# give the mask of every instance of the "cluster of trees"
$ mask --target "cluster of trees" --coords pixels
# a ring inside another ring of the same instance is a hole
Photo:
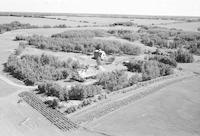
[[[78,69],[83,66],[81,65],[80,65],[78,61],[75,61],[71,59],[69,59],[65,61],[59,61],[58,58],[50,55],[47,55],[43,54],[39,56],[33,55],[28,55],[18,56],[14,54],[11,54],[9,57],[7,62],[5,66],[5,71],[9,72],[11,74],[18,79],[22,80],[28,85],[32,85],[39,82],[48,81],[53,81],[62,79],[66,79],[67,77],[71,77],[72,75],[77,74],[77,69]]]
[[[180,50],[177,50],[174,54],[175,59],[177,62],[184,63],[192,63],[194,60],[193,55],[187,51],[182,49],[178,49]]]
[[[143,66],[142,73],[142,79],[143,81],[150,80],[161,76],[165,76],[168,75],[173,74],[173,70],[171,66],[169,65],[167,65],[163,63],[161,63],[155,60],[149,60],[151,61],[146,61]]]
[[[133,42],[140,39],[141,38],[139,34],[133,31],[129,30],[109,30],[108,33],[121,38],[124,39],[128,40],[132,42]]]
[[[128,21],[126,22],[116,22],[110,25],[111,26],[135,26],[136,24],[132,22]]]
[[[60,101],[75,100],[83,100],[94,96],[102,93],[102,88],[100,86],[96,85],[83,85],[79,84],[71,87],[71,89],[66,89],[65,87],[61,87],[59,84],[50,82],[45,82],[38,85],[38,92],[41,93],[42,93],[48,96],[53,96],[57,97]]]
[[[153,58],[149,59],[151,60],[146,61],[142,61],[138,60],[139,61],[133,60],[129,62],[124,64],[127,67],[128,71],[142,73],[142,80],[144,81],[153,79],[157,77],[164,76],[168,75],[173,74],[173,67],[177,66],[176,65],[176,62],[175,64],[173,59],[171,62],[171,59],[167,58],[166,59],[157,57]]]
[[[24,24],[17,21],[13,21],[13,22],[6,24],[0,24],[0,34],[1,34],[5,32],[14,30],[19,29],[27,29],[34,28],[38,28],[38,26],[29,24],[30,23]]]
[[[116,91],[123,88],[128,86],[128,80],[127,76],[124,71],[118,70],[116,71],[114,71],[100,74],[97,78],[98,80],[97,84],[100,85],[102,85],[104,89],[108,89],[106,90],[113,92],[111,91]]]
[[[75,38],[77,37],[69,38],[59,38],[59,36],[55,37],[50,37],[38,36],[34,35],[34,36],[27,38],[28,42],[29,45],[33,45],[38,48],[43,49],[49,49],[55,51],[73,52],[77,53],[78,52],[84,53],[86,54],[94,52],[95,49],[101,49],[107,53],[108,54],[122,54],[137,55],[141,53],[141,48],[132,44],[124,43],[117,41],[108,40],[91,38]]]

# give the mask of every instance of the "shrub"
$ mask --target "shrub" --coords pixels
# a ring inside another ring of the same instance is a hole
[[[177,62],[184,63],[192,63],[194,60],[193,55],[191,54],[187,51],[185,51],[181,49],[179,49],[179,50],[175,52],[175,58]]]
[[[96,95],[101,93],[102,91],[101,87],[96,85],[76,85],[72,87],[70,91],[69,89],[69,98],[71,99],[78,100],[82,100],[90,97],[94,97]]]
[[[111,72],[105,73],[99,75],[98,78],[98,84],[103,86],[106,90],[107,89],[112,92],[113,91],[115,91],[125,87],[128,85],[128,80],[126,75],[124,71],[115,71]]]

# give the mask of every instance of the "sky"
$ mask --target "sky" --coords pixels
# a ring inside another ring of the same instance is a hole
[[[112,14],[122,14],[145,15],[162,15],[185,16],[200,16],[200,0],[0,0],[0,7],[1,5],[0,11],[4,11],[25,12],[45,12],[68,13],[91,13]]]

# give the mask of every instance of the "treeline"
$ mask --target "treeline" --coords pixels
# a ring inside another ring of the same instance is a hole
[[[108,54],[122,54],[137,55],[141,53],[141,48],[132,44],[124,43],[117,41],[100,39],[90,38],[87,37],[91,37],[99,35],[99,32],[98,34],[94,33],[89,34],[91,35],[85,36],[84,37],[84,33],[78,33],[74,34],[74,32],[68,33],[70,34],[57,34],[50,37],[39,36],[35,35],[31,37],[19,37],[21,36],[16,37],[16,40],[27,40],[29,45],[32,45],[36,47],[36,48],[45,49],[49,49],[55,51],[73,52],[77,53],[78,52],[86,54],[91,53],[92,53],[97,49],[101,49],[107,53]],[[71,37],[69,38],[59,38],[61,37]]]
[[[20,29],[26,29],[41,28],[67,28],[71,26],[66,26],[65,24],[61,24],[53,26],[47,25],[40,26],[36,25],[32,25],[28,23],[21,23],[18,21],[12,21],[14,22],[4,24],[0,24],[0,34],[4,33],[4,32]]]
[[[33,55],[27,55],[19,56],[12,54],[9,57],[7,62],[5,66],[5,70],[18,79],[23,81],[27,85],[31,85],[46,81],[54,81],[68,78],[73,77],[77,77],[77,69],[78,69],[83,66],[79,64],[79,62],[69,59],[65,61],[59,61],[57,57],[52,56],[43,54],[39,56]]]
[[[13,21],[13,22],[6,24],[0,24],[0,34],[4,33],[5,32],[14,30],[19,29],[27,29],[36,28],[40,28],[38,26],[29,24],[29,23],[24,24],[17,21]]]

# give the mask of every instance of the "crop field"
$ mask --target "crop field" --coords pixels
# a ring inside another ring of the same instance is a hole
[[[166,135],[175,136],[179,135],[181,136],[196,135],[200,135],[199,126],[199,116],[198,116],[200,112],[199,108],[200,100],[199,98],[200,94],[198,90],[200,89],[199,82],[199,77],[183,81],[169,86],[162,89],[157,93],[155,95],[149,96],[140,101],[138,101],[123,108],[106,116],[101,119],[90,124],[90,127],[98,131],[104,132],[110,135],[122,136],[137,135]]]
[[[105,135],[124,136],[133,136],[160,135],[181,136],[200,135],[199,127],[200,127],[199,117],[200,113],[199,107],[200,101],[199,83],[200,79],[200,34],[197,30],[200,26],[200,22],[197,22],[198,17],[191,17],[145,16],[101,15],[45,14],[31,14],[15,13],[16,15],[9,16],[4,14],[0,16],[0,100],[0,130],[2,130],[2,136],[12,135],[13,136],[35,135],[42,136],[61,136],[65,135],[74,136],[101,136]]]

